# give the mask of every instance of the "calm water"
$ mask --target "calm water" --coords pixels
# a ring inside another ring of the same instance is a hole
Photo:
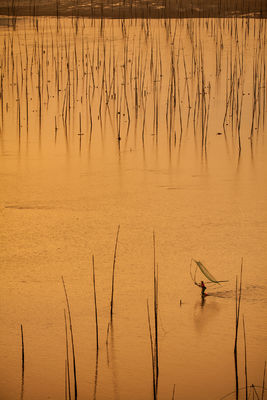
[[[78,398],[153,400],[152,367],[147,310],[147,299],[153,313],[153,230],[156,238],[156,262],[159,272],[159,399],[172,399],[175,384],[175,399],[218,399],[235,390],[233,349],[235,332],[235,285],[243,257],[243,287],[240,318],[245,318],[247,343],[248,383],[261,386],[266,355],[267,313],[266,285],[267,213],[265,120],[266,116],[266,20],[230,20],[149,21],[102,21],[43,18],[17,19],[15,31],[3,19],[0,31],[1,103],[0,162],[1,195],[0,312],[0,400],[12,400],[21,397],[21,323],[24,331],[25,365],[23,396],[24,400],[65,399],[65,364],[66,354],[64,312],[66,305],[61,276],[64,276],[71,309],[77,369]],[[202,303],[199,290],[190,277],[191,258],[200,259],[217,279],[229,280],[220,287],[212,286],[207,290],[212,295]],[[116,262],[113,325],[108,325],[114,248],[118,224],[120,228]],[[96,289],[99,329],[99,355],[96,363],[95,321],[92,270],[92,254],[95,258]],[[238,352],[240,385],[244,387],[244,349],[242,321],[240,321],[239,348]],[[72,399],[73,381],[71,368]]]

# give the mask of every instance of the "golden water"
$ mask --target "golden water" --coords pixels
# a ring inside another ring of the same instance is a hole
[[[43,18],[17,18],[15,30],[3,18],[0,32],[1,102],[0,161],[1,250],[0,255],[1,286],[0,291],[0,400],[12,400],[21,397],[21,346],[20,325],[23,325],[25,354],[24,399],[62,399],[65,395],[65,362],[66,354],[64,316],[66,305],[61,277],[65,280],[71,308],[77,368],[78,398],[143,400],[153,398],[151,353],[146,301],[153,308],[153,230],[156,238],[156,262],[159,272],[159,399],[171,399],[175,385],[175,399],[218,399],[235,389],[233,350],[235,331],[235,285],[243,257],[243,287],[240,315],[245,317],[249,384],[262,385],[264,362],[266,358],[266,270],[267,214],[265,121],[266,117],[266,22],[262,20],[209,19],[171,21],[157,20],[86,20]],[[220,287],[212,287],[207,290],[214,295],[201,302],[199,289],[193,285],[190,275],[191,258],[200,259],[217,278],[230,281]],[[95,264],[100,346],[96,370],[95,320],[92,276],[92,254],[95,258]],[[118,224],[120,228],[116,262],[113,325],[108,329],[114,247]],[[240,321],[239,346],[240,387],[244,387],[244,351],[242,321]],[[227,100],[232,90],[234,96],[223,126]]]

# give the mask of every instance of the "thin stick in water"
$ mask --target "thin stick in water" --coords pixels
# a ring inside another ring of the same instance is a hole
[[[156,266],[156,262],[155,241],[155,232],[153,232],[153,239],[154,259],[154,308],[155,328],[155,361],[156,381],[156,389],[158,386],[158,376],[159,372],[158,351],[158,267]]]
[[[23,327],[21,323],[21,335],[22,351],[22,371],[24,375],[24,342],[23,331]]]
[[[94,296],[95,314],[96,333],[96,348],[98,354],[99,344],[98,325],[97,305],[96,294],[95,276],[94,259],[94,254],[92,257],[92,262],[93,276],[93,280]]]
[[[245,320],[243,315],[243,325],[244,341],[244,351],[245,367],[245,386],[246,400],[248,400],[248,383],[247,366],[247,357],[246,340],[245,324]]]
[[[148,299],[147,301],[147,307],[148,319],[149,331],[151,350],[152,363],[153,381],[153,394],[154,400],[156,400],[156,383],[155,368],[155,364],[154,347],[152,333],[150,317],[149,306]]]
[[[63,276],[62,277],[62,281],[65,294],[68,312],[69,321],[69,325],[71,337],[71,341],[73,360],[73,368],[74,384],[75,400],[77,399],[77,395],[78,393],[77,388],[77,384],[76,365],[75,357],[74,340],[72,326],[71,315],[69,302],[67,293]]]
[[[266,362],[265,360],[264,367],[263,380],[262,387],[262,391],[261,400],[265,399],[264,398],[265,386],[265,380],[266,366]]]
[[[114,253],[113,264],[112,281],[111,299],[110,304],[110,321],[112,322],[113,315],[113,311],[114,295],[114,291],[115,275],[115,271],[116,257],[117,251],[118,239],[120,227],[120,225],[119,224],[117,231],[115,246]]]
[[[20,395],[21,400],[23,400],[24,394],[24,344],[23,327],[21,323],[21,341],[22,349],[21,347],[22,351],[22,371],[21,388],[21,397]]]
[[[175,383],[173,387],[172,400],[176,399],[175,398]]]
[[[239,323],[240,309],[241,296],[242,286],[242,274],[243,262],[243,258],[241,262],[240,282],[239,289],[239,293],[238,291],[237,278],[236,281],[236,327],[235,338],[234,353],[235,371],[236,391],[236,400],[240,399],[239,398],[239,389],[238,370],[237,350],[238,332]]]
[[[70,380],[70,376],[69,359],[68,344],[68,340],[67,325],[66,312],[64,308],[64,313],[65,329],[65,333],[66,351],[66,363],[65,361],[66,369],[66,375],[65,380],[66,378],[66,385],[65,383],[66,389],[66,397],[68,392],[69,400],[71,400]]]

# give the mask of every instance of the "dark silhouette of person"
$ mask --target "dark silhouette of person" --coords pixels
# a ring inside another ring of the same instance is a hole
[[[195,282],[195,284],[201,288],[201,295],[204,296],[205,296],[205,293],[206,287],[203,280],[202,280],[200,284]]]

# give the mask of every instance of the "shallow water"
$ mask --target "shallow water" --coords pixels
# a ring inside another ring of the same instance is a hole
[[[0,31],[2,81],[0,148],[1,209],[0,368],[0,399],[12,400],[21,396],[21,323],[24,331],[25,363],[23,394],[25,399],[58,399],[64,397],[66,353],[64,315],[66,304],[61,277],[64,276],[71,309],[77,369],[78,398],[119,399],[153,399],[152,367],[147,308],[147,299],[153,321],[153,232],[155,232],[156,263],[159,271],[159,399],[172,398],[174,387],[176,399],[218,399],[235,390],[233,349],[235,332],[235,286],[243,258],[243,287],[241,305],[241,318],[245,317],[249,384],[262,385],[264,363],[266,359],[267,307],[266,286],[267,214],[265,121],[266,117],[266,24],[265,20],[118,21],[79,20],[44,18],[23,18],[17,20],[15,30],[3,24]],[[208,286],[209,295],[203,303],[190,275],[191,258],[200,259],[217,279],[229,281],[220,287]],[[95,258],[95,266],[100,348],[96,365],[95,319],[92,274],[92,254]],[[112,270],[116,232],[120,224],[116,263],[113,324],[109,326]],[[239,336],[239,365],[240,387],[244,386],[244,354],[242,319]],[[233,91],[235,100],[227,109],[226,102]]]

